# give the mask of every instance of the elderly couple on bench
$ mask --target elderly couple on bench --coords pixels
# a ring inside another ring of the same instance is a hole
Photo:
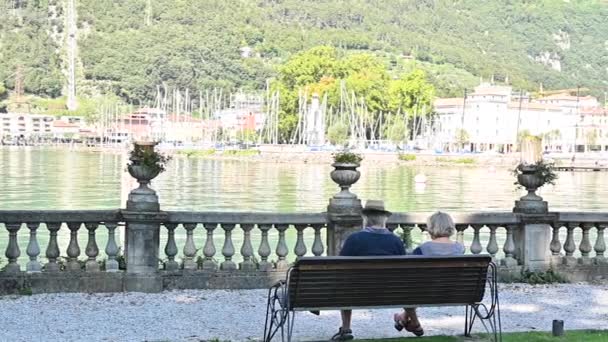
[[[339,256],[378,256],[405,255],[406,251],[402,240],[386,228],[387,219],[392,214],[384,208],[384,202],[377,200],[368,200],[363,210],[363,229],[349,236],[344,243]],[[452,219],[448,214],[438,211],[427,219],[427,230],[432,240],[424,243],[413,251],[413,255],[436,256],[451,256],[464,254],[464,245],[449,239],[455,232],[455,225]],[[393,318],[395,328],[400,331],[404,329],[418,336],[422,336],[424,332],[417,315],[416,308],[406,308],[400,313],[395,313]],[[332,341],[344,341],[353,339],[351,324],[352,310],[341,310],[342,325],[337,333],[332,337]]]

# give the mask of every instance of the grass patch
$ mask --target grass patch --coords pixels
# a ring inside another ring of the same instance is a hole
[[[259,155],[259,151],[257,150],[224,150],[222,154],[225,156],[236,156],[240,157],[245,156],[255,156]]]
[[[561,337],[553,337],[550,332],[529,332],[507,333],[503,333],[503,342],[520,342],[524,341],[529,342],[603,342],[608,341],[608,331],[602,330],[575,330],[573,331],[566,331],[565,335]],[[467,338],[463,336],[441,336],[423,337],[419,338],[415,337],[388,339],[366,340],[358,340],[356,341],[379,342],[406,342],[410,341],[429,342],[482,342],[491,341],[491,338],[484,335],[476,335],[471,338]]]
[[[216,151],[215,149],[195,150],[191,150],[185,149],[187,150],[181,150],[177,151],[178,156],[179,155],[184,155],[187,157],[203,157],[213,155],[217,152]]]
[[[475,164],[476,160],[473,158],[468,157],[458,158],[436,157],[436,162],[442,163],[459,164],[468,165]]]
[[[398,158],[402,161],[412,161],[416,160],[416,155],[412,154],[399,154]]]

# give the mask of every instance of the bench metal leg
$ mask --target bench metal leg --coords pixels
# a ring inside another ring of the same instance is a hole
[[[464,335],[470,338],[475,319],[479,318],[487,333],[492,335],[494,342],[502,342],[502,328],[498,293],[497,278],[497,269],[495,263],[490,263],[490,267],[488,280],[488,284],[490,288],[491,300],[489,307],[482,303],[466,306],[465,311],[465,326]]]
[[[291,312],[288,312],[287,315],[287,341],[290,342],[293,334],[293,330],[295,321],[295,311]]]
[[[288,324],[287,329],[288,341],[291,336],[290,331],[289,318],[289,312],[284,308],[283,303],[285,296],[285,282],[279,282],[271,287],[268,292],[267,307],[263,342],[270,342],[280,329],[282,341],[285,341],[285,332],[284,327],[286,323]]]

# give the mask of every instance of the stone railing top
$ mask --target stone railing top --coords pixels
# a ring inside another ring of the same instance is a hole
[[[251,212],[220,212],[186,211],[168,211],[163,213],[165,223],[203,223],[236,224],[291,224],[324,225],[327,221],[327,213],[273,213]],[[526,222],[525,218],[550,223],[572,222],[577,223],[608,223],[608,212],[552,212],[542,215],[526,215],[503,211],[495,212],[449,212],[457,225],[510,225]],[[114,210],[0,210],[0,223],[53,222],[122,222],[126,220],[122,214],[124,210],[118,209]],[[412,225],[425,225],[427,217],[433,212],[424,212],[408,213],[398,212],[392,214],[388,221],[389,224]]]
[[[520,221],[519,215],[509,212],[472,212],[468,213],[462,212],[449,212],[456,225],[472,224],[487,225],[503,225],[518,224]],[[388,224],[421,225],[425,225],[427,219],[433,212],[418,212],[416,213],[394,213],[389,217]]]
[[[89,222],[118,222],[122,221],[122,218],[120,210],[0,210],[0,222],[7,223],[49,222],[76,222],[80,223]]]
[[[560,222],[568,222],[591,223],[608,223],[608,212],[557,212],[555,221]]]
[[[295,224],[318,225],[324,225],[327,221],[326,213],[276,213],[242,212],[200,212],[178,211],[169,211],[167,223],[209,223],[232,224]]]

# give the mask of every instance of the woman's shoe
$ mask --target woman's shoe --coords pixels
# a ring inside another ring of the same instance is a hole
[[[352,330],[350,329],[344,329],[340,327],[338,333],[332,336],[331,341],[346,341],[351,340],[354,338],[352,334]]]
[[[415,325],[414,325],[412,320],[408,320],[405,324],[404,326],[406,330],[407,331],[412,333],[418,337],[424,335],[424,331],[419,323]]]
[[[395,313],[394,316],[394,326],[396,330],[400,332],[405,328],[406,322],[401,319],[401,314],[397,313]]]

